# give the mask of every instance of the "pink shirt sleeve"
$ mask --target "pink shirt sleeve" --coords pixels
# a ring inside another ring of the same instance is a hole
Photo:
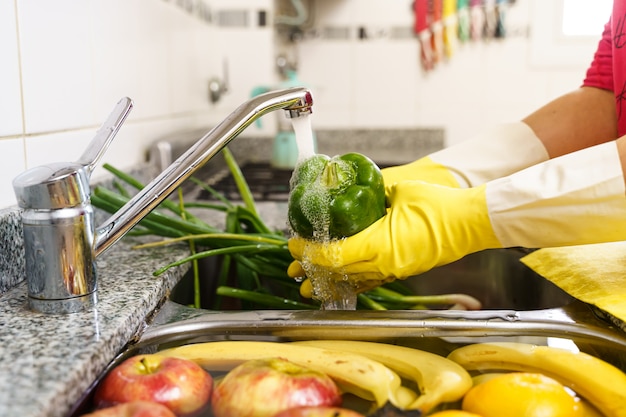
[[[614,91],[612,42],[611,21],[605,25],[605,26],[602,36],[592,62],[587,71],[586,76],[583,82],[583,86],[595,87],[612,91]]]

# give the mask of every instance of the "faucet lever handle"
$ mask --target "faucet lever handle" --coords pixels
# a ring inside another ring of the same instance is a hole
[[[93,138],[84,152],[76,162],[85,167],[88,175],[90,175],[124,122],[133,106],[133,101],[127,97],[123,97],[116,105],[111,113],[96,133],[95,137]]]
[[[79,160],[75,162],[57,162],[31,168],[14,178],[13,185],[19,207],[27,209],[61,209],[83,204],[89,201],[91,191],[89,181],[92,171],[123,123],[132,107],[132,100],[128,98],[122,98],[118,103],[111,114],[98,131]]]

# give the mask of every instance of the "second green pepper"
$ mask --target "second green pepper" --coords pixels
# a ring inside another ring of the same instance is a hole
[[[343,238],[357,233],[369,226],[385,214],[385,194],[382,174],[377,165],[367,157],[358,153],[348,153],[340,156],[330,157],[326,155],[317,154],[299,163],[291,177],[288,210],[289,223],[294,232],[302,238],[321,240],[328,238]]]

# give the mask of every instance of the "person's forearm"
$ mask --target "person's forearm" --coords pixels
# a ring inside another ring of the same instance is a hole
[[[577,90],[559,97],[526,117],[523,122],[530,126],[542,142],[551,158],[563,155],[617,138],[617,120],[615,108],[615,99],[611,91],[590,87],[582,87]]]

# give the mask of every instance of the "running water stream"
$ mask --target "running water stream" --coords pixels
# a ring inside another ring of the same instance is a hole
[[[315,298],[320,301],[322,310],[356,310],[357,296],[354,287],[346,274],[338,276],[327,269],[316,265],[312,261],[311,246],[304,248],[302,265],[313,287]],[[298,164],[315,154],[315,144],[311,125],[310,114],[291,119],[298,149]],[[327,226],[315,231],[316,239],[323,242],[330,240]],[[321,218],[328,217],[328,213],[317,213]]]
[[[297,161],[300,162],[314,155],[315,153],[315,146],[312,128],[311,125],[310,114],[302,114],[298,117],[291,118],[292,126],[294,130],[298,153],[298,157]]]

